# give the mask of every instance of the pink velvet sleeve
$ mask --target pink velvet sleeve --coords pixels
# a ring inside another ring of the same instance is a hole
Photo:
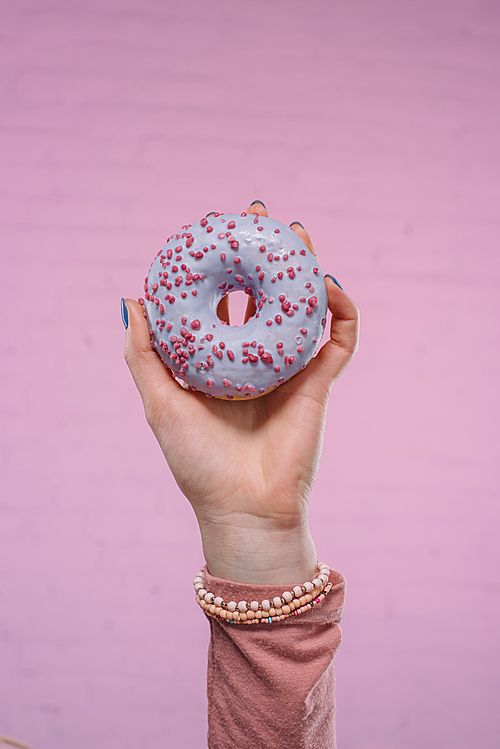
[[[252,625],[232,624],[210,617],[211,636],[208,657],[208,749],[227,749],[231,747],[268,749],[336,749],[333,657],[340,646],[341,634],[339,623],[343,610],[345,591],[345,580],[339,573],[331,571],[329,578],[333,586],[326,598],[309,611],[277,623]],[[277,586],[256,586],[239,584],[215,578],[205,572],[205,588],[227,601],[271,599],[282,592]]]

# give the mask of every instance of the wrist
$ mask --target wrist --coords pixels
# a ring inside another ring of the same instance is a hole
[[[218,520],[199,520],[205,558],[209,573],[214,577],[239,583],[262,585],[275,584],[296,585],[315,576],[317,560],[315,546],[310,533],[307,517],[301,518],[294,518],[288,522],[278,521],[252,516],[232,515]]]

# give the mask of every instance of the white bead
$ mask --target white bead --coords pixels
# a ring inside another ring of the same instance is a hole
[[[322,582],[320,583],[326,584],[327,580],[328,582],[328,577],[327,575],[322,573],[322,574],[319,575],[319,580]]]
[[[247,606],[246,601],[243,600],[238,603],[238,610],[242,612],[246,612],[247,608]]]
[[[213,593],[209,592],[207,592],[204,597],[204,599],[207,603],[211,603],[213,601],[214,595]]]
[[[320,582],[322,581],[318,578],[314,578],[312,582],[315,588],[320,588],[322,583]]]
[[[214,602],[215,606],[222,606],[220,605],[224,602],[223,601],[222,597],[218,596],[216,598],[215,596]]]
[[[204,598],[204,597],[208,591],[206,589],[202,588],[197,591],[200,598]]]
[[[228,610],[231,611],[235,611],[237,606],[237,603],[234,601],[230,601],[227,605]]]
[[[198,576],[194,578],[193,583],[195,586],[197,583],[201,583],[204,581]]]
[[[302,594],[302,587],[297,585],[293,588],[293,592],[295,596],[296,597],[300,597]]]
[[[266,611],[268,611],[269,610],[271,606],[269,600],[265,599],[262,602],[262,609]]]
[[[293,596],[291,592],[289,591],[285,591],[282,593],[282,597],[286,602],[290,602],[292,600]]]
[[[257,611],[259,607],[259,603],[255,600],[250,603],[250,609],[253,611]]]
[[[308,581],[309,582],[305,582],[303,586],[305,588],[306,592],[311,592],[314,588],[314,587],[313,583]]]
[[[277,608],[279,608],[282,604],[281,598],[279,597],[274,597],[273,600],[273,605]]]
[[[203,584],[201,583],[196,583],[194,586],[194,587],[197,592],[203,588]]]

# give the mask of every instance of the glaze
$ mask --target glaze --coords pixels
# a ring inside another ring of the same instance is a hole
[[[316,259],[293,230],[272,219],[254,214],[216,214],[191,225],[183,226],[181,232],[171,235],[154,260],[144,285],[145,299],[138,300],[145,305],[152,344],[166,365],[191,388],[219,398],[236,399],[258,397],[283,383],[305,367],[316,351],[326,323],[327,295],[323,276]],[[257,312],[244,326],[229,326],[218,318],[216,311],[221,298],[239,289],[256,298]]]

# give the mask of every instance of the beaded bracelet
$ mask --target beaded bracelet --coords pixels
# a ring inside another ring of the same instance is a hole
[[[272,601],[265,599],[260,603],[254,600],[249,603],[245,601],[236,602],[232,601],[227,603],[220,597],[206,590],[204,586],[204,567],[200,571],[193,582],[196,593],[196,601],[204,611],[208,615],[230,623],[246,624],[271,623],[304,613],[323,600],[333,587],[329,581],[330,569],[326,564],[318,562],[317,566],[318,576],[311,581],[295,586],[290,590],[285,591],[279,596],[274,597]]]

